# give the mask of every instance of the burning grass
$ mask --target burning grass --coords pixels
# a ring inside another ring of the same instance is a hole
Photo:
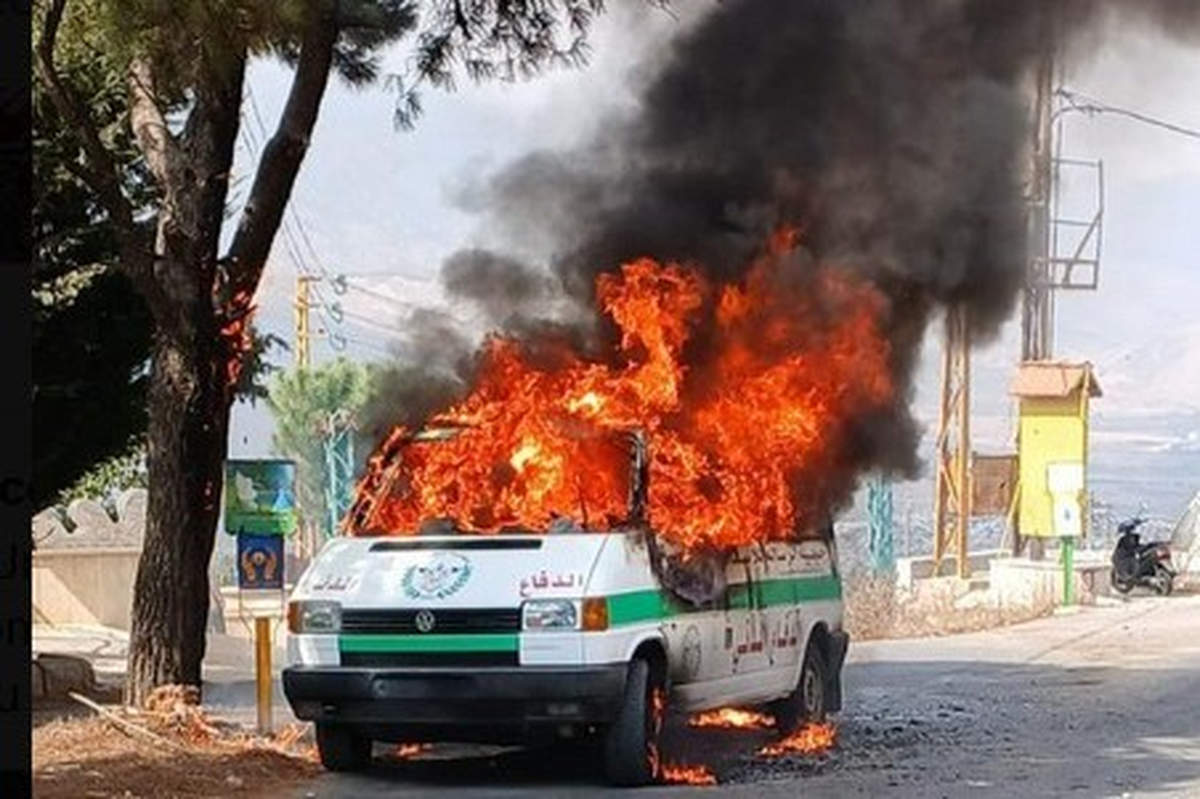
[[[186,688],[168,687],[153,694],[145,710],[115,707],[104,708],[114,716],[56,720],[33,729],[34,794],[45,799],[75,799],[79,797],[223,797],[241,795],[275,795],[296,783],[320,773],[315,747],[309,738],[307,725],[291,724],[269,737],[254,736],[233,725],[211,718],[191,702],[192,694]]]

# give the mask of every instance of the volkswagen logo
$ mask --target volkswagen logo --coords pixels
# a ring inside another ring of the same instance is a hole
[[[433,630],[435,626],[435,616],[430,610],[421,610],[416,613],[414,621],[417,630],[423,633],[427,633]]]

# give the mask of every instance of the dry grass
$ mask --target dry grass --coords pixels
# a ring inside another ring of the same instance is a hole
[[[892,578],[863,575],[848,580],[845,593],[845,625],[852,637],[858,640],[939,636],[984,630],[1014,624],[1049,615],[1054,609],[1054,598],[1048,594],[1037,593],[1030,602],[1018,605],[979,604],[974,606],[961,606],[958,595],[947,592],[929,592],[922,596],[909,595],[897,589]]]
[[[143,734],[132,735],[114,722],[98,716],[53,721],[33,730],[34,795],[51,799],[86,797],[180,797],[276,796],[282,789],[321,772],[305,726],[292,724],[269,738],[256,737],[235,726],[208,717],[200,708],[185,701],[186,689],[176,690],[173,702],[168,688],[142,711],[125,708],[111,708],[121,719],[161,738],[161,743]]]

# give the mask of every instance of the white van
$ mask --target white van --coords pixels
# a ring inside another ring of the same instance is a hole
[[[645,784],[658,777],[658,738],[667,705],[686,713],[727,706],[767,705],[782,732],[841,708],[841,670],[848,644],[831,524],[808,537],[739,549],[706,576],[708,599],[682,600],[676,570],[673,589],[664,588],[664,566],[652,536],[639,527],[613,531],[524,534],[342,537],[328,542],[298,583],[288,606],[287,667],[282,674],[285,692],[297,718],[315,721],[321,762],[332,770],[354,770],[368,764],[373,740],[521,742],[550,737],[596,740],[602,745],[605,774],[617,785]]]

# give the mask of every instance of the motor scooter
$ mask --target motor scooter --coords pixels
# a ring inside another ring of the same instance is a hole
[[[1159,595],[1166,596],[1172,592],[1175,573],[1172,568],[1169,544],[1165,542],[1155,542],[1141,543],[1137,529],[1147,520],[1142,517],[1136,517],[1118,524],[1118,537],[1112,556],[1111,583],[1114,589],[1125,595],[1138,585],[1150,587]]]

